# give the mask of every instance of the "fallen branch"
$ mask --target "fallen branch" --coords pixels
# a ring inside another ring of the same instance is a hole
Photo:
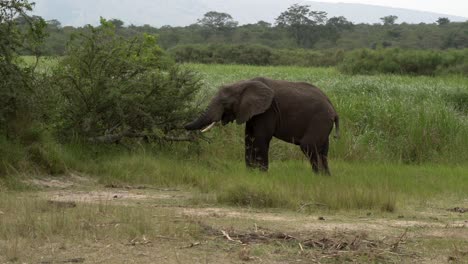
[[[187,246],[181,247],[178,249],[182,249],[191,248],[202,244],[199,242],[194,242],[196,243],[191,243],[191,244]]]
[[[170,142],[193,142],[197,140],[197,137],[210,143],[209,139],[201,135],[195,136],[193,134],[189,134],[184,137],[164,136],[160,136],[153,134],[143,133],[139,133],[127,131],[119,133],[87,138],[90,143],[103,143],[108,144],[117,143],[124,138],[149,138],[157,140],[165,141]]]
[[[391,247],[390,251],[392,252],[396,252],[400,243],[401,243],[404,237],[406,236],[408,229],[405,229],[404,233],[402,234],[396,242],[391,245]]]

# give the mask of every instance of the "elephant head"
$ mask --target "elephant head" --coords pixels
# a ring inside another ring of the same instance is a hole
[[[264,112],[271,106],[274,95],[274,91],[270,87],[259,81],[243,81],[231,85],[223,86],[212,99],[207,108],[197,119],[185,125],[185,129],[190,130],[201,130],[205,132],[211,128],[217,121],[222,121],[223,126],[235,120],[239,124],[245,123],[254,116]]]

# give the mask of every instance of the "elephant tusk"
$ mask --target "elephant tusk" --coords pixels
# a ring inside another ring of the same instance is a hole
[[[209,126],[208,126],[202,130],[200,131],[203,133],[207,132],[209,130],[214,126],[216,122],[211,123]]]

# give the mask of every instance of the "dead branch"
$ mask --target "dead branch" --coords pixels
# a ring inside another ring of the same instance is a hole
[[[239,240],[235,240],[231,238],[227,232],[223,230],[221,230],[222,233],[224,237],[225,237],[230,241],[242,244],[242,241]]]
[[[181,247],[178,249],[183,249],[195,247],[196,246],[201,245],[201,243],[199,242],[195,242],[193,243],[189,244],[191,245]]]
[[[408,229],[405,229],[404,233],[402,234],[396,242],[391,245],[391,247],[390,251],[392,252],[396,252],[398,249],[399,244],[400,244],[405,236],[406,236]]]
[[[171,142],[194,142],[197,138],[191,135],[188,135],[185,137],[164,136],[160,136],[152,134],[144,133],[138,133],[127,131],[121,132],[123,133],[112,134],[88,138],[88,141],[92,143],[104,143],[108,144],[120,142],[124,138],[153,138],[159,140]],[[203,139],[205,138],[199,137]]]

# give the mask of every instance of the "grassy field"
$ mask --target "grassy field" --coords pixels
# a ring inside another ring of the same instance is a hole
[[[259,76],[296,81],[306,81],[321,87],[330,97],[340,115],[342,125],[341,139],[331,141],[330,158],[333,177],[329,178],[312,175],[310,166],[297,146],[274,140],[270,149],[271,168],[268,174],[245,170],[244,161],[243,127],[232,124],[214,129],[208,135],[212,143],[202,141],[197,144],[179,144],[163,147],[134,147],[130,152],[119,147],[85,146],[79,144],[59,145],[46,142],[45,146],[9,154],[11,159],[20,159],[25,155],[33,155],[44,163],[49,171],[80,171],[96,177],[104,184],[122,183],[147,184],[162,186],[187,186],[201,193],[200,199],[224,204],[260,207],[276,207],[296,209],[305,203],[321,203],[332,209],[374,209],[392,212],[409,204],[417,204],[421,202],[446,200],[452,204],[464,199],[468,190],[468,80],[459,76],[445,77],[415,77],[388,75],[374,76],[355,76],[339,74],[334,68],[266,67],[234,65],[210,65],[188,64],[199,73],[205,87],[198,100],[206,103],[220,85]],[[56,58],[42,60],[38,65],[38,71],[48,71],[57,62]],[[14,184],[4,179],[4,185],[20,188]],[[26,62],[31,63],[33,58],[25,57]]]
[[[414,77],[390,75],[370,76],[354,76],[341,74],[332,68],[266,67],[190,65],[201,72],[208,90],[213,91],[220,85],[259,76],[296,81],[305,81],[315,84],[327,93],[336,107],[342,121],[343,131],[341,139],[332,144],[332,157],[348,160],[365,160],[387,162],[422,163],[426,162],[449,163],[466,163],[468,155],[468,120],[468,79],[458,76],[436,78],[432,77]],[[240,134],[243,130],[238,128]]]
[[[439,263],[448,259],[463,262],[468,255],[466,214],[446,210],[468,207],[468,79],[461,77],[360,76],[342,75],[332,68],[266,67],[186,64],[199,72],[206,88],[198,99],[203,102],[208,101],[219,85],[258,76],[314,83],[325,91],[336,107],[342,121],[342,137],[331,142],[330,161],[333,177],[313,175],[310,166],[296,146],[274,140],[270,149],[271,165],[268,173],[246,170],[243,161],[243,127],[232,124],[225,127],[218,126],[207,134],[212,143],[180,144],[161,147],[136,146],[129,150],[116,146],[84,146],[80,144],[54,145],[37,151],[48,166],[63,171],[65,176],[48,180],[68,181],[71,174],[81,174],[90,182],[83,184],[72,181],[72,185],[46,187],[31,183],[31,174],[42,178],[41,169],[20,173],[12,169],[11,175],[0,180],[0,190],[24,190],[0,194],[0,257],[0,261],[41,261],[39,257],[54,251],[53,263],[74,259],[67,253],[86,256],[87,261],[106,261],[91,254],[94,249],[104,252],[117,248],[124,259],[143,253],[139,262],[144,263],[147,257],[169,256],[164,263],[182,263],[194,256],[199,263],[220,260],[234,263],[251,260],[283,263],[298,260],[312,262],[410,262]],[[308,237],[323,237],[327,241],[360,241],[358,232],[364,232],[376,246],[375,251],[364,248],[339,250],[338,243],[330,248],[302,247]],[[271,230],[265,233],[267,243],[259,242],[239,244],[226,239],[221,230],[226,231],[236,239],[258,236],[257,224]],[[78,190],[91,197],[93,192],[107,193],[111,198],[100,198],[90,201],[76,195]],[[129,198],[119,204],[114,201],[123,191],[146,196],[141,199]],[[290,234],[295,238],[288,241],[273,239],[274,231]],[[56,60],[39,64],[39,70],[46,71]],[[9,154],[19,159],[30,150]],[[66,202],[78,203],[76,207],[61,203],[64,196]],[[22,253],[21,248],[37,248],[29,253]],[[118,188],[112,194],[104,186]],[[96,244],[96,248],[84,247],[86,243]],[[391,241],[379,242],[381,237],[388,237]],[[401,243],[402,250],[391,250]],[[325,234],[317,235],[318,230],[324,230]],[[255,235],[250,232],[255,225]],[[319,216],[328,221],[318,220]]]

